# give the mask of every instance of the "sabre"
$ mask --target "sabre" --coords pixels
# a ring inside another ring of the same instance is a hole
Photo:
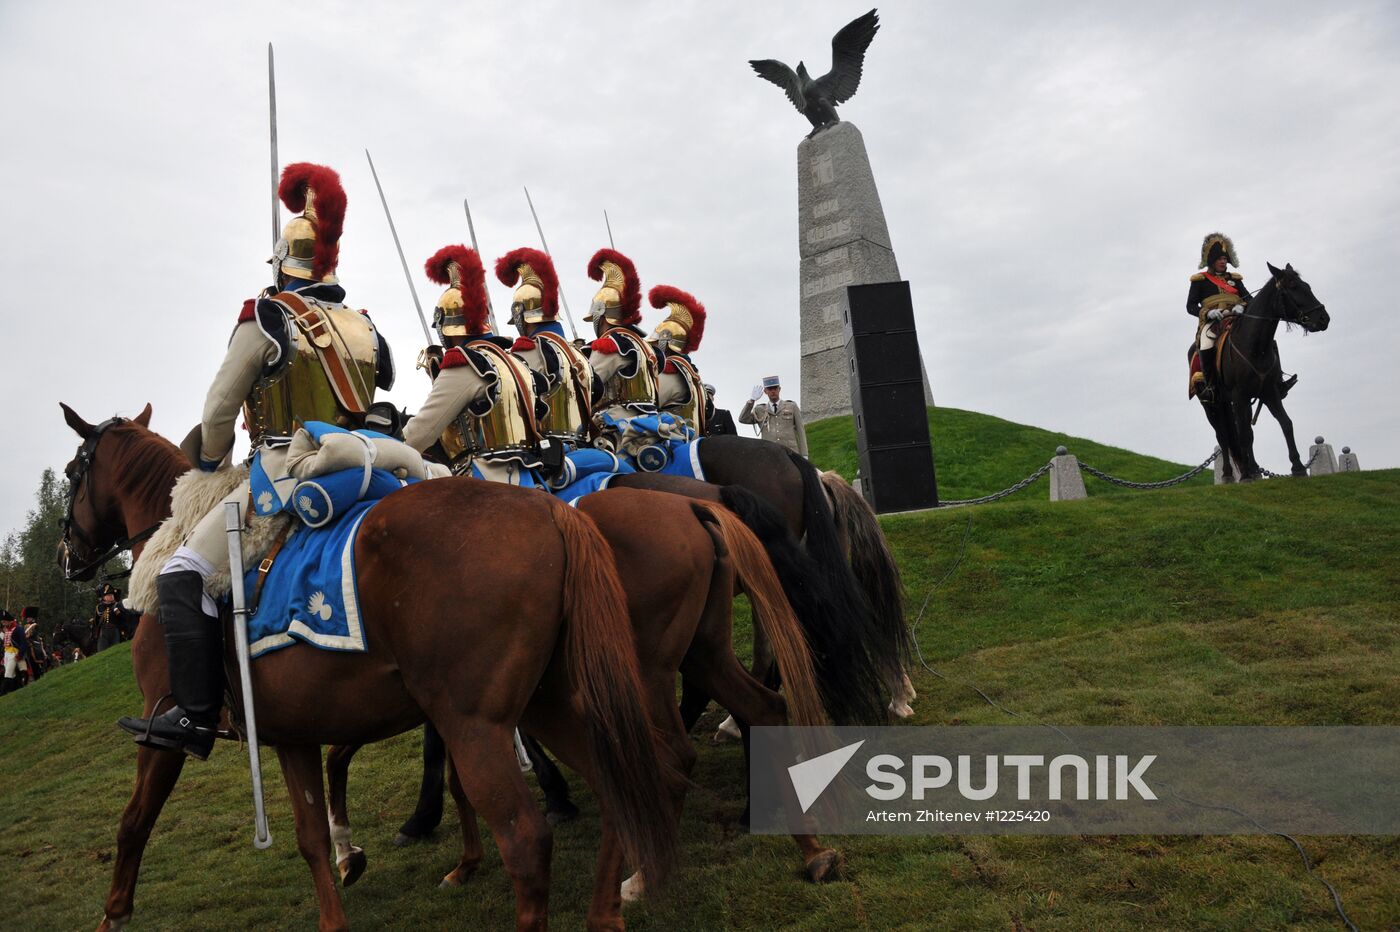
[[[279,186],[279,169],[274,59],[273,44],[268,42],[268,73],[271,169],[271,195],[273,230],[273,240],[274,249],[281,236],[280,211],[278,190]]]
[[[552,259],[552,255],[547,244],[543,231],[527,187],[524,190],[536,226],[539,234],[544,252]],[[560,299],[565,311],[573,338],[576,342],[579,338],[577,330],[567,301],[561,285],[559,292]]]
[[[233,607],[235,644],[243,700],[244,720],[247,737],[255,812],[255,832],[252,846],[261,850],[269,848],[272,843],[265,810],[258,740],[251,679],[251,662],[248,638],[247,608],[245,598],[242,550],[242,522],[240,502],[228,502],[225,506],[226,529],[229,552]]]
[[[464,198],[464,207],[473,249],[480,257],[481,253],[479,248],[470,211],[468,199]],[[490,296],[489,287],[486,291],[486,296],[492,331],[494,333],[498,332],[497,322],[494,313],[494,308]]]
[[[370,154],[366,148],[365,152],[381,201],[411,294],[425,337],[425,345],[430,345],[434,343],[413,282],[387,202]]]
[[[615,244],[614,242],[607,211],[604,209],[605,223],[609,238],[610,248],[615,249]]]

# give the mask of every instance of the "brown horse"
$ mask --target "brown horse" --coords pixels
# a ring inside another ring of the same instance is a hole
[[[578,508],[593,519],[612,548],[625,589],[649,715],[684,776],[688,776],[696,756],[674,696],[677,673],[695,683],[749,725],[822,724],[826,719],[807,647],[772,566],[758,538],[728,509],[677,495],[642,490],[612,489],[580,498]],[[731,604],[736,588],[748,593],[758,625],[767,636],[784,683],[785,696],[767,688],[744,669],[732,650]],[[332,826],[343,879],[351,883],[364,868],[363,852],[351,844],[346,792],[350,759],[359,747],[334,747],[327,757]],[[443,879],[444,886],[460,886],[475,870],[482,856],[474,811],[453,778],[452,791],[461,819],[464,850],[457,866]],[[520,726],[572,767],[579,757],[578,736],[527,710]],[[839,877],[842,857],[810,835],[795,835],[809,878],[818,883]],[[676,818],[680,813],[687,783],[683,780],[671,784]],[[629,884],[629,897],[639,894],[642,882],[636,878]],[[638,515],[646,515],[649,527],[639,534]]]
[[[313,875],[323,930],[348,927],[332,874],[319,745],[377,741],[431,720],[462,767],[463,789],[490,825],[515,888],[517,928],[544,928],[547,918],[551,835],[514,761],[511,733],[529,707],[530,721],[571,735],[578,765],[600,799],[605,829],[589,923],[595,927],[621,927],[617,890],[624,857],[663,878],[676,856],[672,809],[659,783],[663,768],[648,720],[620,583],[609,548],[590,519],[546,495],[480,481],[446,479],[412,485],[384,499],[363,519],[354,548],[368,649],[365,653],[328,652],[298,644],[262,657],[252,668],[261,736],[277,749],[294,811],[298,846]],[[84,441],[69,471],[73,507],[62,563],[87,563],[124,533],[128,540],[168,511],[171,487],[187,466],[178,448],[149,430],[150,405],[134,421],[110,420],[97,429],[64,406],[66,420]],[[139,863],[152,827],[181,771],[185,756],[140,748],[135,791],[121,819],[115,872],[100,929],[120,928],[130,919]],[[170,689],[160,627],[145,623],[133,643],[133,663],[148,717]],[[532,559],[494,569],[488,586],[479,572],[479,552],[490,550],[508,532],[513,549]],[[417,545],[446,513],[461,547],[431,549]],[[227,667],[233,666],[231,624],[226,624]]]

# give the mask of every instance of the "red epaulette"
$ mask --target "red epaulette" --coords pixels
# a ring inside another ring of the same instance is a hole
[[[511,349],[514,352],[522,352],[531,350],[536,348],[535,341],[522,335],[512,344]]]
[[[440,365],[440,369],[447,369],[467,365],[470,363],[464,350],[460,347],[454,347],[449,348],[445,351]]]
[[[606,354],[616,354],[620,353],[620,348],[614,338],[610,337],[604,337],[594,341],[589,348],[594,352]]]
[[[243,305],[238,320],[240,324],[254,319],[255,315],[256,299],[247,299]]]

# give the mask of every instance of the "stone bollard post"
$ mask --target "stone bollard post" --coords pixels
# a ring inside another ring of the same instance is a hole
[[[1085,499],[1087,495],[1077,458],[1068,452],[1064,445],[1057,448],[1050,472],[1050,498],[1051,502]]]
[[[1309,455],[1311,462],[1308,475],[1313,476],[1333,474],[1337,472],[1337,460],[1330,444],[1325,443],[1323,436],[1317,436],[1314,443],[1310,448]]]
[[[1217,446],[1218,454],[1213,464],[1214,483],[1217,485],[1226,484],[1224,469],[1226,463],[1229,462],[1229,453],[1220,450]],[[1238,469],[1234,469],[1231,474],[1230,483],[1238,482],[1239,477]]]
[[[1344,446],[1338,462],[1338,471],[1343,473],[1350,472],[1361,472],[1356,454],[1352,452],[1350,446]]]

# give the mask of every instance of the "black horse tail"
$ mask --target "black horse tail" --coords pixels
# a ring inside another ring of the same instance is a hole
[[[851,567],[874,611],[881,639],[892,647],[883,659],[890,665],[886,668],[897,683],[913,658],[914,648],[911,631],[904,618],[904,589],[898,567],[874,512],[862,496],[836,472],[825,472],[820,480],[833,501],[838,528],[848,541]]]
[[[720,487],[721,502],[741,520],[762,545],[779,578],[784,593],[802,629],[813,656],[822,702],[830,719],[837,724],[873,724],[885,721],[887,700],[884,673],[862,640],[871,620],[871,611],[848,568],[844,578],[831,575],[797,542],[781,513],[746,488],[733,485]]]

